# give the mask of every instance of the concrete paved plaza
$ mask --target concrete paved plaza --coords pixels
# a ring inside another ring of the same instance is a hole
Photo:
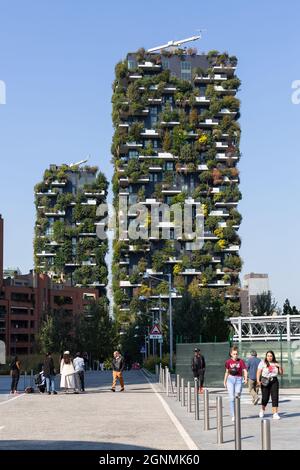
[[[87,393],[83,394],[65,394],[61,392],[57,396],[36,393],[32,394],[22,394],[16,397],[8,395],[10,378],[0,376],[0,449],[96,449],[100,450],[169,449],[187,450],[192,449],[234,449],[234,430],[229,414],[229,402],[226,394],[222,391],[210,390],[210,431],[203,431],[203,398],[200,399],[200,421],[195,421],[193,413],[189,414],[174,397],[168,397],[158,384],[151,378],[146,377],[142,371],[125,372],[126,392],[110,392],[111,380],[111,372],[86,372]],[[300,392],[296,391],[282,391],[280,405],[282,420],[271,423],[272,449],[300,449]],[[242,400],[242,449],[261,449],[259,407],[252,405],[246,390],[244,390]],[[216,441],[216,418],[215,398],[218,392],[223,395],[224,415],[224,444],[217,446]],[[24,389],[24,378],[20,382],[20,390]]]

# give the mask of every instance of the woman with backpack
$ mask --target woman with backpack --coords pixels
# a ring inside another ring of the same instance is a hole
[[[275,355],[273,351],[268,351],[266,354],[265,359],[261,361],[258,366],[257,375],[257,384],[261,387],[262,395],[262,408],[259,414],[260,419],[264,417],[264,413],[270,397],[271,395],[272,403],[272,407],[273,419],[280,419],[280,415],[278,413],[279,391],[279,386],[278,375],[283,375],[283,370],[281,366],[277,363]]]
[[[234,346],[230,350],[230,354],[231,358],[225,362],[225,366],[224,387],[227,388],[230,400],[230,411],[233,423],[235,419],[234,406],[234,401],[236,396],[240,396],[242,392],[243,378],[244,375],[244,383],[247,383],[248,379],[247,367],[244,361],[238,358],[238,348]]]
[[[21,368],[20,360],[19,362],[17,355],[13,360],[10,365],[10,374],[12,378],[11,385],[11,394],[18,394],[17,389],[18,384],[20,376],[20,366]]]

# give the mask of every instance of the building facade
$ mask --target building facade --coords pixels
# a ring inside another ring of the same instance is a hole
[[[54,281],[72,286],[96,287],[103,290],[107,284],[107,268],[105,260],[108,246],[107,240],[100,239],[97,234],[104,225],[102,221],[103,216],[98,215],[97,209],[99,205],[106,202],[108,183],[103,173],[99,172],[97,167],[76,165],[50,165],[49,169],[45,171],[43,181],[35,186],[36,219],[34,249],[35,271],[39,273],[45,273]]]
[[[113,281],[116,317],[123,323],[129,322],[133,312],[139,308],[137,298],[142,295],[154,297],[169,292],[165,274],[172,274],[172,284],[180,295],[191,286],[200,289],[219,289],[231,304],[233,311],[239,311],[239,275],[242,263],[239,254],[241,241],[238,232],[241,221],[237,206],[240,199],[238,162],[240,158],[239,144],[240,128],[238,123],[240,103],[236,96],[240,82],[235,74],[237,58],[213,51],[205,55],[198,55],[194,49],[172,49],[157,53],[147,53],[142,49],[134,53],[129,53],[125,60],[116,65],[116,75],[113,87],[113,122],[115,130],[112,146],[114,169],[113,187],[115,207],[119,214],[119,224],[114,249]],[[192,249],[191,240],[178,232],[172,212],[167,220],[160,213],[155,233],[148,231],[148,237],[132,239],[129,226],[140,217],[139,206],[147,209],[144,221],[139,225],[145,231],[151,227],[152,208],[163,204],[180,206],[184,211],[187,207],[191,208],[193,227],[200,207],[204,220],[204,230],[201,237],[201,249]],[[145,279],[145,273],[161,278],[161,282],[150,285]],[[124,198],[127,202],[128,208],[126,215],[127,229],[122,220]]]
[[[30,354],[35,351],[36,338],[39,331],[40,325],[44,314],[51,312],[55,314],[58,310],[64,314],[66,325],[71,324],[73,318],[77,315],[84,315],[89,304],[100,297],[98,288],[81,288],[69,286],[54,283],[50,277],[43,273],[36,274],[32,272],[26,275],[20,275],[16,272],[13,277],[4,279],[3,274],[3,220],[0,215],[0,340],[6,342],[6,355],[15,355]]]
[[[242,313],[243,316],[247,316],[251,315],[257,296],[270,291],[269,278],[268,274],[252,273],[244,275],[243,280],[242,287],[240,291],[240,297]]]

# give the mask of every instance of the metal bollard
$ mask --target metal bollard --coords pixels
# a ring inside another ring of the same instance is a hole
[[[261,422],[261,434],[262,446],[262,450],[271,450],[271,435],[270,420],[268,419],[263,419]]]
[[[24,374],[24,390],[25,390],[27,383],[27,371],[25,371]]]
[[[176,400],[179,401],[180,401],[180,376],[181,375],[177,374],[176,379]]]
[[[160,363],[159,368],[159,383],[162,384],[162,368]]]
[[[192,405],[191,401],[192,403],[191,397],[192,399],[191,392],[191,383],[189,380],[187,383],[187,409],[188,413],[191,413],[192,411]]]
[[[241,413],[240,402],[240,398],[238,395],[235,399],[234,405],[235,409],[235,420],[234,425],[235,445],[235,450],[241,450],[242,447],[241,442]]]
[[[222,444],[223,442],[223,411],[222,396],[217,396],[216,399],[217,422],[217,442],[218,444]]]
[[[199,402],[198,385],[198,380],[199,379],[195,378],[194,394],[195,404],[195,420],[199,420]]]
[[[167,383],[168,376],[167,374],[168,368],[169,367],[165,366],[164,371],[164,388],[166,391]]]
[[[208,389],[205,389],[204,392],[204,431],[208,431],[209,429],[209,393]]]
[[[169,370],[167,366],[165,370],[166,378],[166,395],[169,396]]]
[[[181,406],[185,407],[185,387],[184,378],[182,378],[181,381]]]
[[[158,364],[155,364],[155,371],[156,379],[159,375],[159,368]]]

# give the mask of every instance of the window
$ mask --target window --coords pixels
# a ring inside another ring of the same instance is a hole
[[[182,62],[181,63],[181,79],[186,80],[192,81],[191,80],[192,76],[191,71],[191,63],[189,62],[184,61]]]
[[[129,159],[131,159],[138,158],[139,154],[140,153],[136,150],[129,150]]]
[[[153,127],[157,122],[157,116],[158,112],[157,111],[157,107],[150,107],[150,119],[151,127]]]
[[[128,62],[128,69],[131,70],[135,70],[137,67],[137,63],[135,59],[129,59]]]
[[[173,171],[174,169],[174,167],[173,162],[166,162],[165,166],[165,170],[169,171]]]
[[[165,69],[169,69],[169,60],[164,58],[162,60],[162,67],[165,71]]]

